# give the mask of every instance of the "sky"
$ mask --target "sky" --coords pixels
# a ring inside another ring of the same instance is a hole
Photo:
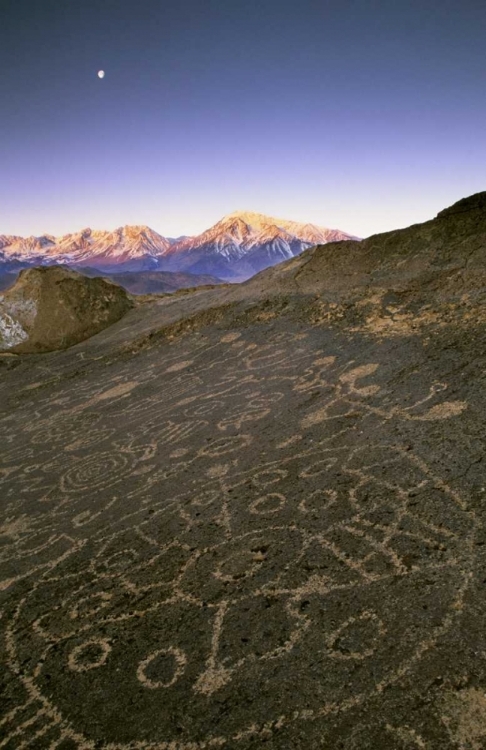
[[[0,234],[62,234],[86,228],[110,229],[127,224],[145,224],[167,236],[198,234],[232,211],[249,210],[340,229],[362,237],[427,220],[460,198],[486,189],[486,2],[480,0],[157,0],[0,0]]]

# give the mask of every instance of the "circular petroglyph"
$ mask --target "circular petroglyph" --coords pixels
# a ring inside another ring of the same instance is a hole
[[[111,646],[107,639],[94,638],[86,641],[73,649],[69,655],[68,664],[69,668],[74,672],[82,673],[101,667],[105,664],[111,651]]]
[[[320,512],[327,509],[336,502],[338,495],[337,490],[326,490],[318,489],[309,494],[309,496],[304,497],[298,506],[300,511],[305,514]]]
[[[138,560],[138,556],[136,551],[132,549],[127,549],[125,550],[121,550],[107,556],[103,556],[97,561],[92,563],[96,566],[97,572],[101,574],[106,573],[114,575],[127,570],[135,564]]]
[[[157,650],[141,661],[137,669],[137,677],[144,687],[151,690],[163,688],[168,688],[174,685],[183,673],[185,669],[187,661],[186,655],[180,649],[173,647],[168,647],[170,648]],[[156,679],[156,674],[169,672],[165,679]],[[169,668],[166,666],[169,661]]]
[[[351,616],[326,638],[326,643],[331,657],[344,660],[354,660],[361,661],[373,655],[378,647],[380,641],[387,632],[383,621],[373,612],[364,612],[356,616]]]
[[[219,409],[222,409],[224,406],[224,401],[215,399],[202,404],[190,410],[186,410],[186,414],[189,416],[197,416],[197,417],[210,415]]]
[[[248,355],[245,359],[245,364],[248,370],[259,370],[280,365],[289,360],[289,355],[288,350],[280,348],[276,349],[271,345],[260,347],[252,354]]]
[[[2,463],[4,466],[11,465],[21,466],[26,461],[31,462],[34,454],[33,448],[25,445],[26,444],[19,444],[18,446],[8,448],[5,444],[2,453]]]
[[[288,472],[286,469],[276,468],[266,469],[255,473],[252,479],[252,483],[257,487],[263,488],[272,485],[277,484],[284,480],[288,476]]]
[[[251,577],[259,570],[264,559],[262,555],[250,550],[243,550],[235,553],[220,562],[217,567],[212,573],[215,578],[226,583],[232,583]]]
[[[69,614],[70,619],[74,619],[91,618],[97,615],[104,609],[108,607],[113,595],[107,592],[97,592],[86,597],[83,597],[76,602],[70,609]]]
[[[60,482],[61,490],[66,493],[83,493],[90,490],[106,488],[119,482],[131,472],[136,459],[130,454],[126,453],[101,452],[92,454],[75,463],[61,478]]]
[[[258,498],[251,503],[249,507],[250,514],[259,515],[265,515],[263,516],[273,515],[279,513],[283,508],[285,506],[286,500],[285,496],[279,493],[271,493]]]
[[[205,602],[216,604],[226,597],[234,597],[238,598],[250,595],[268,585],[278,576],[274,566],[285,566],[298,556],[302,548],[302,535],[299,530],[275,527],[264,531],[251,532],[205,549],[198,555],[189,561],[179,584],[183,593],[196,592],[201,605]]]
[[[28,529],[24,507],[9,509],[1,528],[17,575],[28,573],[11,614],[5,616],[8,665],[31,703],[38,702],[78,747],[93,748],[99,736],[118,750],[154,748],[192,750],[261,743],[275,728],[318,719],[360,704],[402,679],[449,629],[461,610],[469,579],[474,519],[463,498],[429,469],[420,456],[396,446],[348,442],[344,428],[337,442],[328,421],[379,396],[375,365],[352,364],[336,373],[335,358],[314,352],[310,365],[294,359],[283,343],[247,349],[237,333],[222,337],[229,363],[223,374],[202,365],[200,390],[186,394],[197,382],[179,369],[194,356],[187,349],[177,362],[157,359],[157,374],[169,366],[168,390],[134,403],[122,389],[100,400],[106,423],[77,426],[68,458],[57,441],[48,466],[57,496],[48,513],[35,515],[34,531]],[[236,425],[221,435],[218,419],[260,412],[265,406],[283,426],[275,436],[250,420],[243,436]],[[105,431],[117,428],[122,415],[128,448],[96,451],[79,459],[76,452]],[[310,404],[296,419],[319,412],[305,423],[312,433],[297,435],[295,421],[287,427],[283,393]],[[453,402],[441,406],[427,403],[419,412],[435,419],[458,415],[463,408]],[[116,497],[109,487],[133,476],[141,483]],[[196,416],[208,418],[203,436],[189,430],[198,421],[184,411],[188,406]],[[23,473],[26,485],[18,495],[20,501],[38,473]],[[389,412],[366,412],[379,427]],[[67,422],[51,425],[59,436],[70,434]],[[24,465],[34,465],[32,454],[13,453]],[[105,709],[111,703],[117,707],[117,722]],[[336,381],[327,407],[330,372]],[[390,607],[389,590],[403,606]],[[190,434],[190,451],[177,443]],[[107,382],[101,395],[117,387]],[[135,474],[141,465],[154,472]],[[221,708],[238,704],[238,713]],[[110,401],[123,398],[116,411]],[[71,695],[84,696],[75,706]],[[264,378],[272,379],[265,393]]]

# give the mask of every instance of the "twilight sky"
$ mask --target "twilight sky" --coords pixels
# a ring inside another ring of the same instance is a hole
[[[486,2],[480,0],[98,0],[0,0],[0,234],[61,234],[86,227],[109,229],[125,224],[146,224],[168,236],[199,233],[233,210],[246,209],[337,228],[362,236],[426,220],[461,197],[486,189]],[[96,76],[99,68],[107,71],[103,81]]]

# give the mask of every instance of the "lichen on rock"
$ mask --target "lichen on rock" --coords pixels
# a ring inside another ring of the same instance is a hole
[[[13,319],[11,315],[0,307],[0,351],[5,351],[22,343],[28,339],[28,335],[19,322]]]

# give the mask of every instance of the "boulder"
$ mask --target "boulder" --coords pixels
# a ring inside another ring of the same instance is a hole
[[[0,351],[21,353],[44,352],[67,348],[92,336],[120,319],[133,305],[125,290],[103,278],[88,278],[70,269],[56,267],[34,268],[22,271],[14,285],[0,296]]]

